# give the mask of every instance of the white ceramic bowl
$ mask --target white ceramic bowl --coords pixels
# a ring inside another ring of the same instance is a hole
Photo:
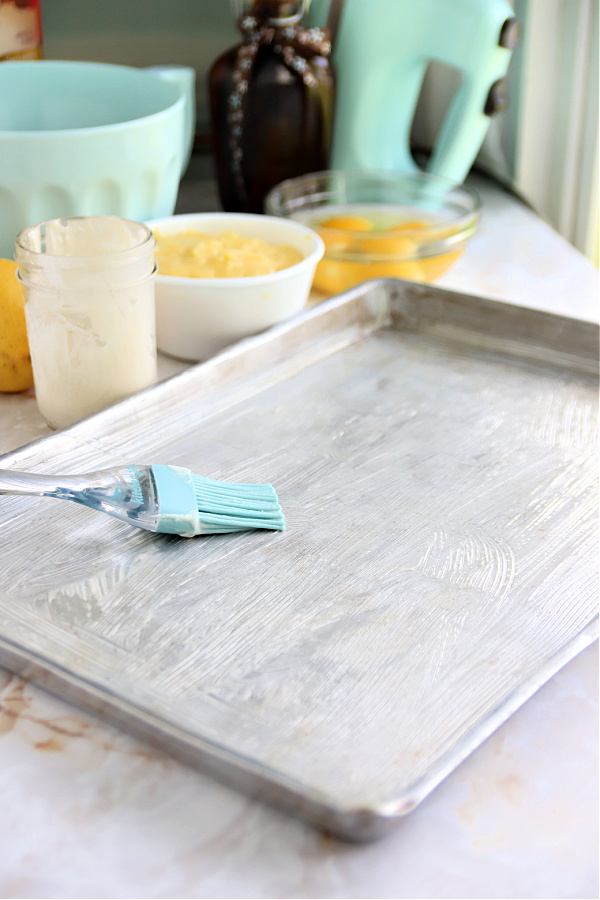
[[[305,305],[309,295],[316,267],[324,252],[323,240],[311,229],[294,221],[276,217],[238,213],[199,213],[173,216],[146,222],[151,229],[166,235],[193,229],[205,233],[233,231],[245,237],[259,238],[272,244],[286,244],[299,250],[303,257],[301,262],[280,271],[262,276],[231,278],[197,278],[162,275],[158,271],[155,284],[157,343],[160,352],[186,360],[199,361],[214,355],[225,347],[245,337],[262,331],[299,313]]]

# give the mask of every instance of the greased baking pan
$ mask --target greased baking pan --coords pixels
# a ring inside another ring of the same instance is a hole
[[[288,519],[285,533],[257,532],[190,539],[151,535],[81,507],[32,497],[0,498],[0,663],[226,782],[352,840],[371,839],[391,828],[555,672],[597,636],[597,415],[598,327],[591,324],[390,279],[368,283],[70,428],[2,457],[0,465],[42,472],[82,472],[127,462],[175,463],[218,479],[273,482]]]

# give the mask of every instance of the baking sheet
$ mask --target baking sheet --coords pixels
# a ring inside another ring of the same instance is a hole
[[[597,636],[597,410],[598,328],[594,325],[391,279],[368,283],[70,428],[1,458],[0,466],[43,472],[83,472],[128,462],[177,464],[221,480],[273,482],[288,519],[285,533],[256,532],[185,540],[143,532],[84,508],[41,498],[0,497],[0,662],[226,782],[350,839],[372,839],[392,827],[556,671]]]

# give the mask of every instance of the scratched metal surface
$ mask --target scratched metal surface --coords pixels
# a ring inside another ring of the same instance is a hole
[[[86,421],[2,458],[1,466],[68,474],[131,461],[182,464],[215,478],[273,482],[288,518],[286,533],[251,533],[186,540],[148,534],[81,507],[35,498],[0,499],[0,662],[218,777],[349,838],[368,839],[390,828],[541,685],[597,635],[597,327],[425,287],[384,280],[356,289]]]

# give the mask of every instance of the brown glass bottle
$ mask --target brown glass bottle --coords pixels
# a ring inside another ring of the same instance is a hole
[[[273,23],[286,15],[287,21],[297,24],[299,17],[289,16],[290,7],[299,5],[273,0],[268,4],[255,0],[248,9],[258,25],[253,39],[227,51],[216,60],[209,73],[209,85],[214,151],[220,199],[224,210],[262,213],[265,195],[270,189],[284,179],[327,168],[330,150],[334,86],[333,72],[327,56],[318,52],[318,44],[306,43],[314,52],[306,52],[297,30],[291,42],[292,52],[286,49],[288,65],[276,48],[282,46],[285,27]],[[242,91],[236,91],[241,73],[245,84]],[[263,44],[265,31],[274,38]],[[261,41],[255,40],[258,30],[264,35]],[[326,40],[321,33],[323,48],[328,51]],[[244,57],[251,62],[239,65]]]

